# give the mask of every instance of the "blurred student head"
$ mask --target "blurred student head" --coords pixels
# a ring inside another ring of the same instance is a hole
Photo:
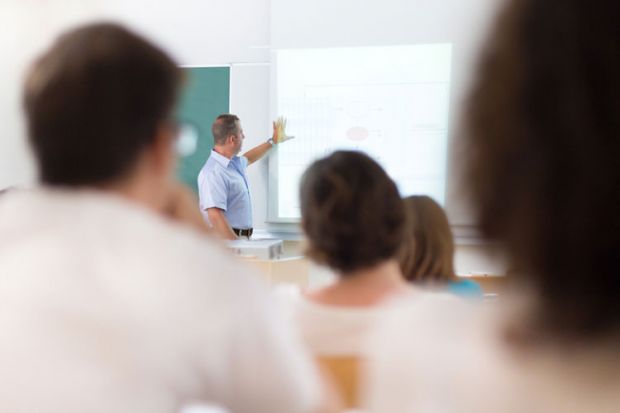
[[[532,326],[536,331],[560,336],[595,339],[620,330],[620,279],[618,267],[620,252],[620,171],[617,166],[620,155],[620,45],[619,39],[620,3],[616,1],[589,2],[582,0],[514,0],[508,5],[496,26],[481,60],[467,115],[468,178],[481,229],[489,237],[503,242],[514,267],[521,269],[517,277],[531,286],[535,294],[537,309]]]
[[[174,166],[173,141],[176,134],[173,112],[180,81],[180,71],[168,55],[142,37],[119,25],[107,23],[96,23],[77,28],[61,35],[47,51],[37,59],[28,74],[23,97],[29,139],[39,167],[40,180],[46,185],[75,187],[116,185],[141,174],[151,180],[153,190],[167,180]]]
[[[455,279],[455,274],[453,261],[454,251],[454,242],[450,226],[446,215],[442,207],[429,196],[416,195],[408,197],[403,200],[407,215],[405,237],[400,257],[400,264],[403,274],[407,280],[417,283],[446,283]]]
[[[301,190],[301,203],[302,225],[309,242],[308,255],[318,263],[325,264],[342,274],[373,266],[396,256],[403,238],[404,209],[395,184],[378,164],[368,156],[359,152],[349,151],[337,151],[331,155],[312,164],[302,177]]]

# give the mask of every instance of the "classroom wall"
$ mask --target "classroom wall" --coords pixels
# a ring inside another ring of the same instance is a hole
[[[33,58],[48,46],[57,34],[69,27],[81,23],[100,19],[115,20],[125,23],[157,41],[183,65],[231,65],[231,77],[236,80],[231,83],[231,109],[242,117],[247,138],[245,145],[249,148],[267,139],[270,133],[269,117],[270,113],[269,102],[263,101],[260,96],[269,97],[269,46],[271,39],[272,2],[268,0],[182,0],[154,2],[150,0],[1,0],[0,5],[0,55],[4,64],[0,65],[0,122],[2,129],[0,140],[0,189],[9,186],[28,186],[36,181],[36,171],[25,140],[20,107],[20,93],[24,72]],[[489,258],[490,247],[464,239],[457,240],[457,273],[479,273],[502,274],[504,269],[500,259]],[[254,218],[257,227],[270,230],[292,230],[265,224],[268,174],[266,162],[260,162],[248,171],[254,205]],[[298,241],[289,241],[291,253],[300,250]],[[335,22],[335,16],[327,14],[325,22]],[[406,0],[390,0],[391,3],[401,3]],[[276,5],[288,5],[279,0]]]
[[[0,123],[3,129],[0,141],[0,187],[31,185],[36,179],[35,169],[25,141],[19,102],[24,71],[35,56],[47,47],[53,38],[68,27],[84,22],[100,19],[116,20],[127,24],[157,41],[173,55],[182,65],[216,65],[224,63],[267,61],[269,51],[263,47],[269,43],[269,0],[185,0],[169,1],[133,0],[1,0],[0,5],[0,55],[3,63],[0,68]]]

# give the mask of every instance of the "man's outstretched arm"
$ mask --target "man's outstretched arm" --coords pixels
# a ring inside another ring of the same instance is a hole
[[[258,145],[242,155],[248,159],[248,165],[252,164],[260,159],[271,149],[273,145],[269,141]]]
[[[293,138],[293,136],[288,136],[285,131],[286,125],[286,118],[281,117],[273,122],[273,131],[272,138],[268,141],[257,146],[246,152],[243,156],[247,158],[248,162],[248,165],[251,164],[260,159],[275,145],[286,141]]]

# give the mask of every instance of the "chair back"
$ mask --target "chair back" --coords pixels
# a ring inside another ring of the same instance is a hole
[[[361,363],[361,359],[357,356],[317,356],[317,363],[329,374],[347,409],[358,408],[360,404],[359,390]]]

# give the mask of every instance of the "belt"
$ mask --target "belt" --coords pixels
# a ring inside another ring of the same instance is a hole
[[[253,228],[245,229],[232,228],[233,232],[238,236],[245,236],[249,238],[252,234],[253,232]]]

